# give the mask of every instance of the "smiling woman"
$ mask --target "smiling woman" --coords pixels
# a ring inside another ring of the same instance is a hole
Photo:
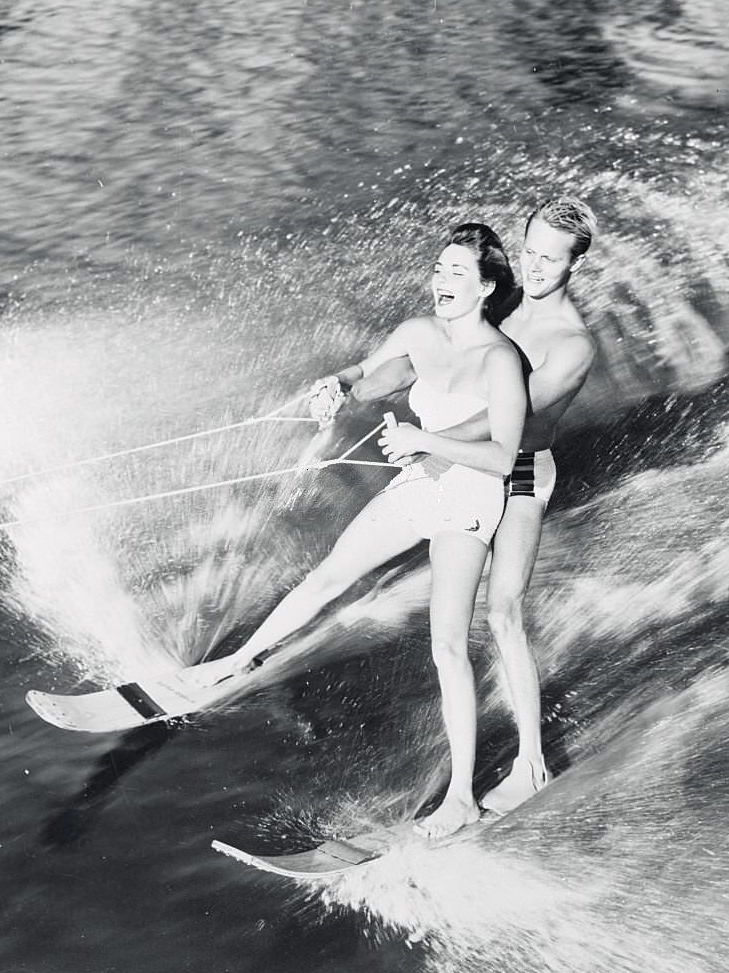
[[[432,286],[437,312],[443,311],[442,317],[454,316],[453,310],[445,314],[444,309],[455,302],[458,294],[469,294],[469,282],[473,285],[474,279],[472,263],[475,255],[477,263],[479,296],[483,295],[482,316],[492,324],[496,323],[495,312],[512,294],[515,286],[513,273],[499,238],[488,225],[477,223],[463,223],[452,231],[449,245],[443,252],[434,267]],[[470,254],[470,258],[464,258],[464,250]]]
[[[313,395],[319,416],[323,388],[336,409],[342,385],[355,385],[389,360],[408,359],[416,375],[409,402],[422,421],[422,429],[407,423],[386,430],[380,442],[391,463],[404,462],[405,468],[384,490],[377,494],[348,526],[324,561],[284,598],[240,650],[214,668],[214,675],[245,669],[310,620],[361,577],[425,539],[429,540],[432,577],[430,604],[432,652],[440,680],[444,720],[451,753],[451,781],[441,806],[416,826],[430,836],[445,836],[480,817],[473,793],[476,729],[476,703],[473,675],[468,656],[468,636],[476,595],[491,540],[502,516],[505,499],[504,480],[514,466],[526,412],[526,397],[519,358],[512,344],[489,322],[495,306],[511,294],[515,281],[499,237],[486,224],[466,223],[454,228],[436,263],[432,280],[434,314],[404,320],[365,361],[314,384]],[[491,424],[491,440],[455,441],[441,431],[487,409]],[[407,462],[406,457],[424,453],[442,462],[435,468],[427,462]]]

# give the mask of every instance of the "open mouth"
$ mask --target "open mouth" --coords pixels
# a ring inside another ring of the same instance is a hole
[[[450,304],[454,301],[455,297],[453,293],[448,291],[438,290],[436,297],[437,298],[436,302],[438,307],[442,307],[446,306]]]

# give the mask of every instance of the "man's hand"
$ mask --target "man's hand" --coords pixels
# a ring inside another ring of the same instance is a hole
[[[397,427],[385,429],[378,443],[390,463],[402,466],[409,465],[417,460],[417,454],[425,452],[425,434],[423,430],[409,423],[401,423]]]

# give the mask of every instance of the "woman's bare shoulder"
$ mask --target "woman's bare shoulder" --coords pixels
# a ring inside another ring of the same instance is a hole
[[[498,331],[495,335],[496,340],[490,342],[483,349],[481,362],[484,368],[493,369],[491,368],[509,367],[509,363],[514,363],[520,368],[520,362],[518,353],[512,341]]]

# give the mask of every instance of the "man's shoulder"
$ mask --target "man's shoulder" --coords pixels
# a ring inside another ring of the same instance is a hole
[[[549,333],[546,343],[546,358],[552,358],[557,354],[562,358],[571,360],[575,362],[582,361],[588,364],[592,361],[596,351],[596,341],[581,319],[576,321],[567,319],[555,322]]]
[[[558,312],[541,323],[542,334],[548,341],[549,345],[560,345],[567,343],[576,348],[581,347],[585,349],[594,347],[594,340],[586,325],[582,316],[571,300],[567,299],[560,307]]]
[[[520,335],[512,339],[522,350],[528,356],[534,370],[544,367],[551,370],[556,364],[561,370],[589,369],[596,352],[596,342],[582,320],[560,315],[534,324],[534,328],[528,335],[523,330]]]
[[[575,339],[591,342],[593,341],[592,336],[579,312],[575,310],[574,313],[566,312],[553,318],[546,330],[558,340],[570,340]]]

